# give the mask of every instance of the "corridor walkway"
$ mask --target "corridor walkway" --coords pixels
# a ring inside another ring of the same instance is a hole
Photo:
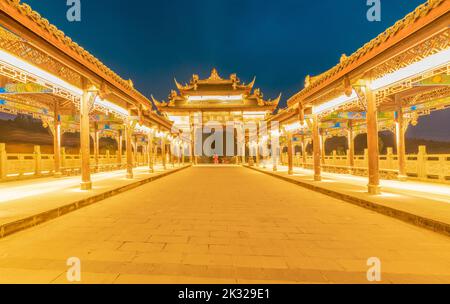
[[[367,177],[358,176],[347,174],[322,172],[322,182],[315,182],[313,178],[314,174],[312,170],[296,167],[294,167],[292,175],[288,175],[288,166],[277,166],[277,171],[273,172],[271,163],[267,161],[264,165],[251,167],[252,168],[291,180],[314,186],[326,190],[346,195],[374,203],[380,206],[391,208],[427,219],[450,225],[450,185],[446,184],[425,182],[412,180],[405,181],[391,180],[381,180],[381,194],[376,196],[367,194]]]
[[[125,179],[126,170],[117,170],[92,174],[93,187],[93,191],[81,191],[79,187],[80,183],[80,176],[67,176],[59,178],[49,177],[0,183],[0,225],[6,224],[16,221],[78,201],[89,198],[96,195],[122,187],[177,168],[168,167],[165,171],[161,165],[154,166],[155,173],[149,173],[148,167],[140,167],[134,168],[134,179]]]
[[[450,283],[450,238],[326,196],[246,168],[209,166],[189,168],[41,225],[0,240],[0,282],[66,283],[66,262],[69,257],[78,257],[81,261],[81,283],[354,283],[367,283],[367,260],[373,256],[381,260],[381,278],[383,283]]]

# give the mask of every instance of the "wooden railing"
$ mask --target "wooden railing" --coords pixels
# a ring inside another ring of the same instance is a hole
[[[42,154],[39,146],[34,146],[34,153],[7,153],[5,144],[0,142],[0,181],[6,181],[54,175],[55,171],[54,154]],[[117,155],[111,154],[107,150],[106,153],[98,156],[98,165],[93,155],[90,156],[91,171],[96,172],[111,171],[125,168],[126,164],[126,155],[122,156],[121,164],[119,164]],[[64,175],[75,175],[80,173],[81,163],[81,155],[77,154],[66,154],[64,148],[61,149],[61,173]],[[135,156],[135,166],[142,166],[148,164],[148,156],[138,152]],[[154,161],[160,160],[161,156]]]
[[[425,146],[419,146],[419,153],[406,155],[406,168],[407,176],[411,179],[431,182],[450,183],[450,154],[427,154]],[[332,155],[326,155],[324,159],[323,170],[327,172],[344,173],[351,173],[355,175],[367,176],[368,172],[368,156],[367,149],[363,155],[354,155],[354,167],[349,167],[349,158],[345,155],[338,155],[334,150]],[[393,152],[392,148],[388,148],[386,155],[379,155],[380,172],[383,178],[388,179],[396,179],[398,175],[398,157]],[[294,166],[300,167],[303,166],[303,158],[299,152],[294,157]],[[308,154],[305,168],[313,168],[313,157]],[[287,165],[287,153],[283,153],[281,159],[282,165]]]

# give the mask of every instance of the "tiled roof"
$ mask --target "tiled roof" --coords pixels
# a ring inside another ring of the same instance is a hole
[[[397,22],[391,27],[363,46],[351,55],[342,57],[340,63],[327,71],[317,76],[309,78],[309,85],[289,99],[288,103],[296,100],[306,95],[319,86],[330,80],[334,76],[364,56],[377,47],[381,45],[397,34],[400,30],[404,29],[430,13],[434,9],[441,5],[445,5],[450,8],[450,0],[428,0],[427,2],[419,6],[412,12]]]
[[[4,5],[8,6],[13,9],[15,13],[18,13],[18,16],[23,17],[35,24],[39,28],[43,30],[48,34],[66,47],[64,51],[73,58],[80,58],[79,62],[90,69],[92,65],[105,75],[98,75],[116,82],[112,84],[126,92],[131,93],[137,97],[146,101],[150,104],[150,101],[133,87],[131,80],[124,80],[89,52],[75,42],[62,31],[48,21],[35,11],[28,5],[19,1],[21,0],[2,0],[4,4],[0,4],[0,9]],[[49,37],[43,37],[44,39]]]

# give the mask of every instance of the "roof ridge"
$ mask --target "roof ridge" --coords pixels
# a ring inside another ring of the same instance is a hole
[[[400,30],[414,22],[420,17],[427,15],[431,10],[448,0],[429,0],[426,2],[421,4],[414,10],[385,30],[359,48],[349,56],[343,55],[339,63],[331,68],[316,76],[307,76],[307,82],[309,82],[302,90],[291,97],[290,100],[298,96],[306,93],[316,87],[324,81],[333,76],[339,71],[343,69],[373,49],[373,48],[386,41],[394,35]]]
[[[146,100],[151,104],[148,98],[146,97],[135,88],[131,79],[127,80],[124,79],[107,66],[97,58],[73,40],[57,27],[49,22],[49,20],[43,17],[36,11],[31,8],[31,6],[25,3],[21,3],[21,0],[6,0],[7,4],[13,7],[22,15],[30,19],[41,28],[48,32],[65,45],[69,47],[69,49],[75,52],[90,63],[94,65],[102,72],[113,79],[120,85],[138,95]]]

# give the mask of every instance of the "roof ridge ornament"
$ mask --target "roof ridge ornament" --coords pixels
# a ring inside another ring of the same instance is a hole
[[[217,81],[223,80],[220,76],[216,68],[213,68],[211,72],[211,74],[209,78],[208,79],[208,80]]]

